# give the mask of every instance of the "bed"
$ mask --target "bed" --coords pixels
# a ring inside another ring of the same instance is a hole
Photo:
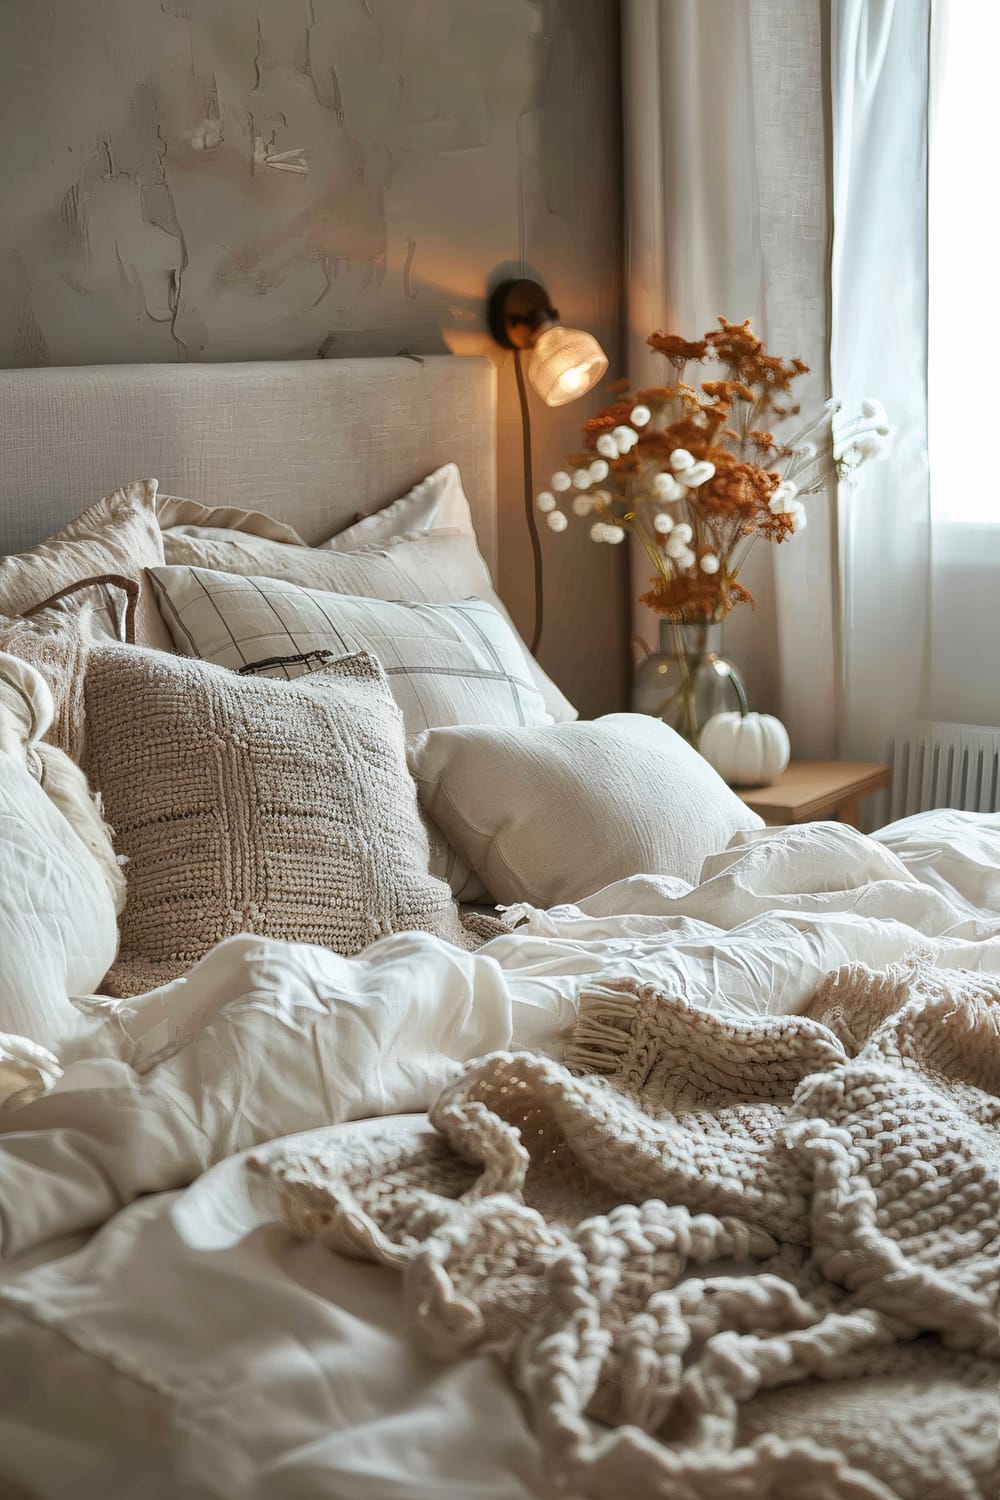
[[[612,1074],[622,1015],[650,1005],[673,1017],[657,1076],[673,1078],[671,1128],[731,1132],[730,1095],[690,1093],[689,1078],[716,1075],[720,1056],[761,1115],[764,1139],[783,1126],[788,1080],[750,1089],[741,1071],[748,1056],[805,1057],[798,1077],[853,1056],[883,1021],[936,1007],[975,1015],[976,1074],[951,1073],[976,1099],[976,1158],[962,1167],[980,1184],[999,1181],[996,976],[1000,969],[1000,819],[948,813],[908,820],[870,839],[837,824],[746,831],[706,858],[698,881],[641,869],[573,902],[516,904],[499,934],[468,950],[423,933],[397,932],[354,957],[257,936],[229,938],[179,980],[121,1001],[82,995],[49,1085],[0,1116],[0,1495],[53,1497],[399,1500],[636,1494],[831,1500],[989,1500],[1000,1492],[997,1290],[980,1258],[955,1274],[982,1297],[957,1344],[946,1329],[965,1324],[955,1297],[939,1319],[898,1334],[912,1363],[811,1368],[795,1377],[804,1403],[788,1417],[776,1374],[744,1427],[733,1414],[746,1390],[693,1437],[679,1428],[654,1454],[642,1446],[638,1406],[574,1406],[566,1391],[593,1355],[565,1343],[570,1320],[549,1344],[472,1338],[461,1331],[491,1313],[455,1256],[470,1237],[441,1210],[439,1241],[407,1276],[371,1183],[434,1184],[441,1133],[473,1138],[498,1067],[541,1102],[579,1073]],[[360,513],[375,512],[440,463],[461,464],[483,556],[496,562],[494,371],[481,359],[398,360],[0,372],[0,544],[7,553],[38,542],[127,475],[156,473],[162,491],[261,509],[315,544]],[[682,1269],[671,1316],[710,1290],[735,1307],[747,1282],[747,1249],[722,1236]],[[733,1366],[738,1332],[762,1347],[785,1314],[759,1314],[759,1299],[718,1345]],[[894,1428],[873,1458],[868,1403],[906,1390]],[[478,1224],[523,1210],[510,1157]],[[555,1347],[566,1352],[558,1402],[538,1374]],[[657,1384],[642,1363],[617,1378],[623,1391]],[[999,1193],[988,1233],[975,1252],[1000,1252]],[[479,1166],[508,1134],[473,1144],[466,1168]],[[799,1285],[799,1335],[824,1321],[802,1311],[810,1289]],[[861,1182],[832,1217],[874,1188]],[[683,1359],[674,1349],[671,1379],[684,1380]]]

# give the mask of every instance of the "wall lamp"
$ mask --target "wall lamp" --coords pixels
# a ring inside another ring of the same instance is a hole
[[[503,281],[491,294],[488,310],[489,329],[497,343],[513,352],[522,427],[525,512],[532,545],[534,569],[534,625],[530,651],[536,652],[543,628],[542,554],[532,500],[533,488],[530,419],[521,353],[531,352],[528,377],[534,390],[547,406],[560,407],[586,394],[600,381],[608,367],[608,360],[598,341],[589,333],[560,325],[559,315],[543,286],[529,278]]]

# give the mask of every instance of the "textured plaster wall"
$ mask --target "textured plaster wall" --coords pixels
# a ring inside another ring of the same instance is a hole
[[[257,0],[0,0],[0,105],[8,145],[0,161],[0,365],[13,366],[107,362],[331,357],[411,352],[496,352],[500,366],[501,591],[522,626],[530,619],[529,558],[520,508],[520,439],[513,402],[513,371],[484,334],[483,301],[490,277],[502,269],[544,277],[567,320],[594,330],[620,372],[621,240],[617,0]],[[545,538],[547,628],[540,655],[586,714],[618,707],[626,690],[626,585],[621,554],[589,543],[583,527]],[[555,414],[535,405],[536,487],[561,457],[592,400]]]

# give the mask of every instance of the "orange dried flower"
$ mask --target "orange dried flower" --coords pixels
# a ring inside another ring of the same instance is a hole
[[[738,604],[754,602],[735,577],[757,535],[779,543],[793,534],[793,515],[771,512],[768,505],[783,478],[774,468],[789,468],[792,481],[798,475],[796,455],[769,429],[773,419],[798,412],[797,404],[776,401],[808,367],[798,358],[786,361],[768,353],[748,321],[734,324],[720,317],[718,327],[696,341],[657,331],[646,341],[675,367],[674,382],[634,391],[622,380],[611,387],[616,397],[582,427],[583,450],[569,456],[570,470],[589,469],[600,441],[607,470],[589,502],[571,508],[638,532],[650,557],[662,570],[641,601],[674,620],[720,619]],[[722,366],[722,377],[693,385],[682,380],[685,363],[708,357]],[[581,478],[580,492],[590,491],[591,480]],[[711,572],[698,565],[711,554]],[[637,405],[649,410],[631,420]],[[617,427],[629,429],[607,442]],[[689,564],[679,569],[675,557]]]
[[[662,354],[675,364],[681,366],[690,360],[700,361],[705,357],[707,350],[707,340],[688,341],[677,335],[654,332],[647,339],[647,345],[657,352]]]
[[[755,400],[753,391],[742,381],[729,381],[723,380],[706,382],[702,383],[702,391],[714,400],[731,402],[738,399],[750,404]]]
[[[728,581],[721,575],[708,575],[695,571],[668,578],[658,576],[651,580],[651,588],[640,596],[640,601],[658,613],[679,621],[691,621],[703,619],[720,620],[740,603],[755,604],[752,595],[739,583]]]

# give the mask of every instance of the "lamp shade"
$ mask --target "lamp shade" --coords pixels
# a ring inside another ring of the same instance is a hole
[[[608,368],[608,360],[598,341],[588,332],[557,325],[544,329],[533,344],[529,378],[535,391],[548,406],[557,407],[569,403],[585,394],[595,386]]]

